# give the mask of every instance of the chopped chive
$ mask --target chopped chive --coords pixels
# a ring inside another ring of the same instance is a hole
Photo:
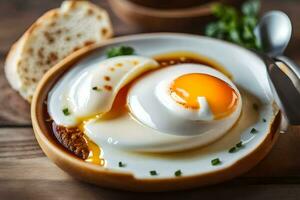
[[[93,90],[98,91],[102,91],[102,89],[96,86],[92,88]]]
[[[66,116],[70,115],[70,112],[68,108],[64,108],[62,111],[65,116]]]
[[[231,153],[235,153],[236,151],[240,151],[238,150],[243,147],[243,144],[241,140],[240,142],[235,145],[234,147],[230,148],[228,152]]]
[[[240,141],[240,142],[236,144],[236,146],[237,148],[241,148],[243,145],[242,141]]]
[[[177,177],[182,175],[182,174],[181,170],[176,170],[178,171],[175,171],[174,175]]]
[[[233,153],[237,151],[236,147],[231,147],[233,148],[230,148],[228,152],[231,153]]]
[[[106,53],[107,57],[110,58],[118,56],[130,55],[134,55],[135,54],[135,50],[132,47],[128,46],[120,46],[118,47],[114,47],[109,49]]]
[[[252,128],[250,132],[250,133],[254,134],[258,132],[258,130],[254,128]]]
[[[155,176],[159,174],[154,170],[151,170],[150,173],[151,176]]]
[[[118,166],[121,167],[126,167],[126,164],[120,161],[119,163],[118,161]]]
[[[258,111],[259,107],[258,104],[254,103],[253,105],[253,109],[257,111]]]
[[[221,164],[221,162],[219,158],[214,158],[216,159],[211,160],[211,163],[213,166]]]
[[[264,118],[261,120],[265,123],[267,120]]]

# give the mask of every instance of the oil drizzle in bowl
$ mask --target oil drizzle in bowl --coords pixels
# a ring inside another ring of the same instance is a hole
[[[85,138],[87,142],[90,152],[89,156],[88,157],[85,161],[88,162],[98,165],[103,166],[105,165],[105,161],[102,157],[101,159],[101,150],[98,145],[97,145],[86,136],[85,137]]]
[[[85,159],[85,161],[90,163],[98,165],[103,166],[105,165],[105,161],[101,156],[101,148],[86,136],[84,126],[86,122],[87,121],[82,121],[78,128],[80,129],[83,134],[84,132],[84,136],[83,136],[88,146],[89,151],[90,151],[87,159]]]
[[[152,57],[159,63],[161,67],[164,67],[172,65],[186,63],[201,64],[215,69],[219,71],[232,80],[234,78],[233,77],[230,72],[227,71],[221,64],[216,61],[212,59],[193,52],[185,51],[175,51],[173,52],[163,53]]]

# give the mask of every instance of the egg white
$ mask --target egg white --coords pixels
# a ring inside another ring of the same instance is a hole
[[[113,58],[107,59],[99,63],[94,63],[81,71],[65,77],[50,93],[48,99],[49,104],[48,109],[49,114],[57,124],[67,126],[73,126],[79,123],[81,120],[108,112],[110,110],[116,95],[122,87],[138,76],[146,71],[159,67],[159,64],[154,60],[150,58],[139,56],[120,56]],[[70,115],[66,116],[62,111],[64,108],[68,108]],[[105,84],[111,86],[111,91],[104,89]],[[108,81],[104,80],[104,76],[107,76],[111,79]],[[99,89],[94,90],[93,87],[99,87]]]
[[[225,133],[221,132],[217,127],[206,131],[205,133],[195,136],[183,136],[168,134],[158,131],[139,122],[135,119],[125,110],[123,110],[122,114],[119,116],[109,120],[95,119],[88,122],[84,125],[85,133],[87,136],[99,146],[104,148],[108,147],[117,148],[122,150],[140,152],[170,152],[187,150],[193,148],[204,146],[215,141]]]
[[[207,66],[196,64],[180,64],[157,70],[137,80],[130,88],[127,98],[128,106],[133,116],[142,123],[158,131],[170,134],[185,136],[192,135],[198,135],[206,132],[212,129],[216,129],[219,134],[225,133],[237,120],[241,112],[242,99],[238,90],[231,80],[220,72]],[[238,100],[236,108],[230,115],[214,121],[213,116],[205,97],[200,97],[199,99],[201,107],[199,110],[187,109],[176,102],[174,100],[170,95],[169,88],[173,80],[182,75],[191,73],[198,73],[209,74],[226,82],[235,90],[238,95]]]

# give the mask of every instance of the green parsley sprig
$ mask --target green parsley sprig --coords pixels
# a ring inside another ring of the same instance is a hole
[[[261,49],[260,45],[254,34],[254,29],[257,24],[258,20],[258,15],[260,8],[260,0],[249,0],[242,5],[241,10],[237,10],[237,9],[231,6],[225,5],[218,3],[213,5],[212,10],[214,15],[217,19],[217,21],[210,23],[206,26],[205,33],[208,36],[217,38],[229,41],[245,47],[258,50]]]

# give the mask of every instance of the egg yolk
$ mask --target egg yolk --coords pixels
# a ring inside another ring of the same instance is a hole
[[[170,87],[171,93],[175,94],[175,96],[179,97],[180,101],[176,98],[172,98],[177,102],[187,108],[192,109],[200,109],[201,106],[198,101],[198,97],[205,97],[212,112],[214,116],[214,119],[219,119],[224,117],[228,115],[233,112],[237,104],[238,96],[234,89],[227,83],[220,79],[213,76],[206,74],[196,73],[192,73],[183,75],[175,79]]]

